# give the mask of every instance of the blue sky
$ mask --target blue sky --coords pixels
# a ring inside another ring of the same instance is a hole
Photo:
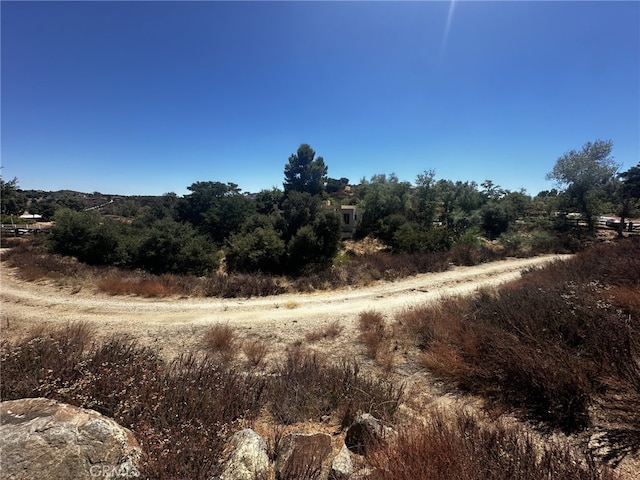
[[[301,143],[309,143],[328,165],[330,178],[347,177],[354,183],[378,173],[396,173],[401,180],[414,181],[417,174],[433,169],[438,179],[484,182],[486,178],[505,188],[535,193],[555,186],[544,178],[562,154],[595,139],[613,140],[615,160],[626,170],[640,161],[640,2],[462,2],[1,2],[1,131],[2,177],[17,177],[23,189],[98,191],[103,193],[157,195],[168,192],[187,193],[186,187],[197,181],[235,182],[246,192],[282,185],[284,164]]]

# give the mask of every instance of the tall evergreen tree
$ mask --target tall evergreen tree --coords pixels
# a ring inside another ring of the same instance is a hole
[[[328,170],[322,157],[315,158],[315,151],[307,144],[303,144],[299,146],[296,154],[292,154],[289,158],[289,162],[285,165],[284,174],[285,175],[284,188],[285,194],[291,191],[306,192],[312,195],[318,195],[324,192],[327,180],[327,174]]]

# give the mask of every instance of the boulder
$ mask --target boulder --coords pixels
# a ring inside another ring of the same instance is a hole
[[[353,474],[354,470],[349,451],[347,447],[343,444],[342,448],[331,464],[330,477],[329,475],[330,480],[348,480]]]
[[[359,455],[364,455],[368,449],[387,438],[393,434],[393,430],[383,426],[379,420],[370,414],[365,413],[358,416],[353,423],[348,429],[345,438],[345,444],[350,451]]]
[[[3,479],[10,480],[44,478],[64,480],[126,479],[140,477],[139,468],[141,450],[131,431],[95,411],[81,408],[43,398],[29,398],[0,402],[0,441],[2,448],[0,467]]]
[[[331,436],[324,433],[303,434],[299,433],[292,433],[283,437],[279,445],[275,467],[277,478],[286,479],[304,478],[311,480],[328,477],[330,465],[331,443]]]
[[[236,433],[230,438],[229,443],[232,450],[228,457],[224,462],[223,473],[216,479],[221,480],[259,480],[267,478],[269,469],[269,461],[266,444],[263,439],[254,431],[248,428],[240,431]]]

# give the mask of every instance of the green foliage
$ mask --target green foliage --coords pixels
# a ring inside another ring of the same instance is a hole
[[[178,220],[186,221],[197,227],[200,231],[206,234],[218,244],[222,244],[226,238],[239,230],[245,219],[255,212],[255,204],[249,199],[242,195],[237,185],[233,183],[209,182],[197,182],[188,187],[192,193],[183,197],[177,204]]]
[[[554,180],[561,186],[565,187],[564,193],[567,207],[577,209],[586,219],[590,231],[595,227],[594,217],[601,212],[605,192],[605,186],[613,180],[615,174],[619,167],[613,160],[610,154],[613,147],[612,141],[597,140],[594,142],[587,142],[580,151],[571,150],[559,158],[554,166],[552,171],[547,174],[547,179]]]
[[[396,233],[403,225],[407,224],[408,220],[405,215],[398,213],[394,213],[378,220],[375,233],[376,237],[383,241],[386,245],[394,246],[394,237]]]
[[[616,187],[614,195],[616,203],[619,205],[618,210],[622,219],[619,229],[620,237],[622,234],[624,219],[640,211],[640,162],[638,165],[626,171],[619,174],[619,180],[615,183]]]
[[[96,212],[76,212],[67,209],[57,210],[54,218],[55,224],[49,239],[50,248],[53,252],[76,257],[79,261],[92,265],[109,265],[127,268],[141,268],[152,273],[189,273],[201,275],[209,273],[219,264],[214,248],[203,236],[199,234],[189,224],[181,224],[169,219],[160,220],[146,228],[136,228],[123,222],[102,216]]]
[[[624,196],[635,200],[640,200],[640,161],[637,165],[624,172],[620,173],[619,177],[622,179],[624,187],[623,189],[624,193]]]
[[[287,193],[282,205],[283,211],[274,211],[269,215],[255,215],[247,219],[240,232],[231,236],[227,241],[226,258],[228,268],[233,271],[246,272],[259,271],[267,273],[281,273],[286,272],[296,274],[320,269],[329,265],[337,253],[341,235],[341,219],[335,211],[324,207],[320,197],[294,190]]]
[[[175,273],[201,275],[208,274],[218,266],[218,258],[212,245],[189,224],[182,224],[169,219],[155,221],[144,233],[140,241],[134,264],[140,268],[155,274],[168,273]]]
[[[327,193],[331,194],[335,194],[343,191],[349,183],[349,179],[344,177],[339,179],[329,178],[327,179],[326,188]]]
[[[427,229],[414,222],[408,222],[399,227],[393,237],[391,245],[394,251],[408,253],[419,253],[442,252],[449,250],[453,244],[453,239],[450,231],[442,227],[435,227]]]
[[[29,212],[33,214],[38,214],[42,216],[42,221],[48,221],[53,218],[57,209],[61,208],[55,204],[51,202],[41,202],[37,203],[33,203],[29,205]]]
[[[324,192],[327,179],[327,168],[322,157],[315,158],[315,151],[307,144],[301,144],[298,149],[296,154],[292,154],[289,158],[288,164],[285,165],[284,174],[285,175],[284,188],[285,193],[287,194],[293,191],[306,192],[312,195],[318,195]]]
[[[475,223],[474,212],[478,211],[485,202],[485,198],[477,189],[477,184],[474,182],[463,182],[459,181],[455,182],[448,180],[439,180],[434,186],[440,205],[438,220],[440,224],[444,225],[458,235],[463,234],[465,230]]]
[[[26,204],[26,199],[23,193],[19,192],[17,177],[7,182],[0,177],[0,213],[3,215],[21,215],[24,211]]]
[[[284,199],[284,192],[275,187],[269,190],[264,189],[257,193],[254,198],[256,209],[257,212],[261,214],[268,214],[277,212]]]
[[[227,244],[226,257],[227,266],[231,271],[278,273],[282,272],[284,265],[285,243],[268,218],[261,222],[253,216],[249,223],[241,232],[230,237]]]
[[[79,261],[93,265],[105,265],[126,266],[131,254],[124,239],[128,237],[132,230],[128,225],[102,216],[95,212],[77,212],[67,209],[62,209],[57,211],[54,217],[55,225],[50,235],[50,246],[53,252],[76,257]]]
[[[360,205],[363,210],[362,222],[359,228],[359,235],[364,236],[371,234],[378,237],[383,236],[389,237],[393,235],[393,227],[389,228],[389,222],[397,226],[398,222],[398,217],[389,218],[392,214],[406,216],[410,207],[410,191],[411,187],[408,182],[400,182],[396,175],[377,174],[373,176],[370,181],[363,184],[360,190]]]
[[[321,269],[329,265],[337,253],[340,239],[340,218],[334,212],[325,210],[318,214],[311,225],[305,225],[298,229],[287,245],[288,261],[288,267],[289,271],[296,274],[315,269]]]
[[[100,205],[99,214],[74,214],[69,209],[61,212],[50,244],[55,251],[90,263],[142,268],[154,273],[182,273],[205,274],[218,264],[214,245],[225,250],[230,271],[301,274],[307,272],[315,274],[334,260],[340,243],[342,221],[336,206],[346,195],[347,178],[327,178],[327,166],[309,145],[303,143],[285,166],[284,189],[263,190],[252,196],[242,194],[237,184],[209,181],[197,182],[188,187],[190,193],[179,199],[173,192],[157,197],[107,197],[97,192],[80,197],[76,192],[61,191],[52,196],[44,192],[30,191],[27,199],[33,210],[51,215],[66,202],[85,210]],[[359,209],[357,237],[373,236],[381,240],[396,253],[431,253],[457,249],[453,256],[472,258],[477,246],[462,240],[482,234],[491,239],[502,238],[509,250],[527,249],[541,251],[548,247],[556,251],[573,251],[584,243],[566,215],[570,206],[578,207],[589,219],[605,205],[616,208],[626,215],[639,205],[640,165],[620,174],[618,182],[612,177],[617,167],[610,158],[611,142],[586,143],[581,152],[570,151],[560,158],[549,177],[566,186],[566,190],[542,192],[533,199],[523,191],[511,192],[486,179],[480,186],[474,182],[436,180],[434,171],[428,169],[416,176],[415,187],[395,175],[377,174],[350,190]],[[16,179],[3,183],[3,212],[16,187]],[[114,220],[100,213],[127,218],[127,222]],[[541,234],[544,230],[552,231],[553,235]]]
[[[284,224],[282,225],[285,235],[285,240],[287,241],[296,234],[297,231],[304,226],[311,225],[322,208],[322,202],[320,197],[314,196],[307,192],[291,191],[287,195],[283,203],[283,216]]]
[[[487,204],[481,209],[482,223],[482,227],[489,239],[494,239],[508,230],[510,222],[509,213],[503,204],[492,202]]]
[[[435,183],[435,172],[432,170],[417,175],[416,180],[416,188],[414,198],[414,203],[413,207],[417,220],[426,226],[431,225],[434,220],[439,203],[438,192]]]

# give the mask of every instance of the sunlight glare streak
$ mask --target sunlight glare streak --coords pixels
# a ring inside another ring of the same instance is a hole
[[[444,31],[442,43],[441,54],[441,58],[443,57],[446,49],[447,44],[455,6],[457,0],[451,0],[450,2],[449,9]]]

